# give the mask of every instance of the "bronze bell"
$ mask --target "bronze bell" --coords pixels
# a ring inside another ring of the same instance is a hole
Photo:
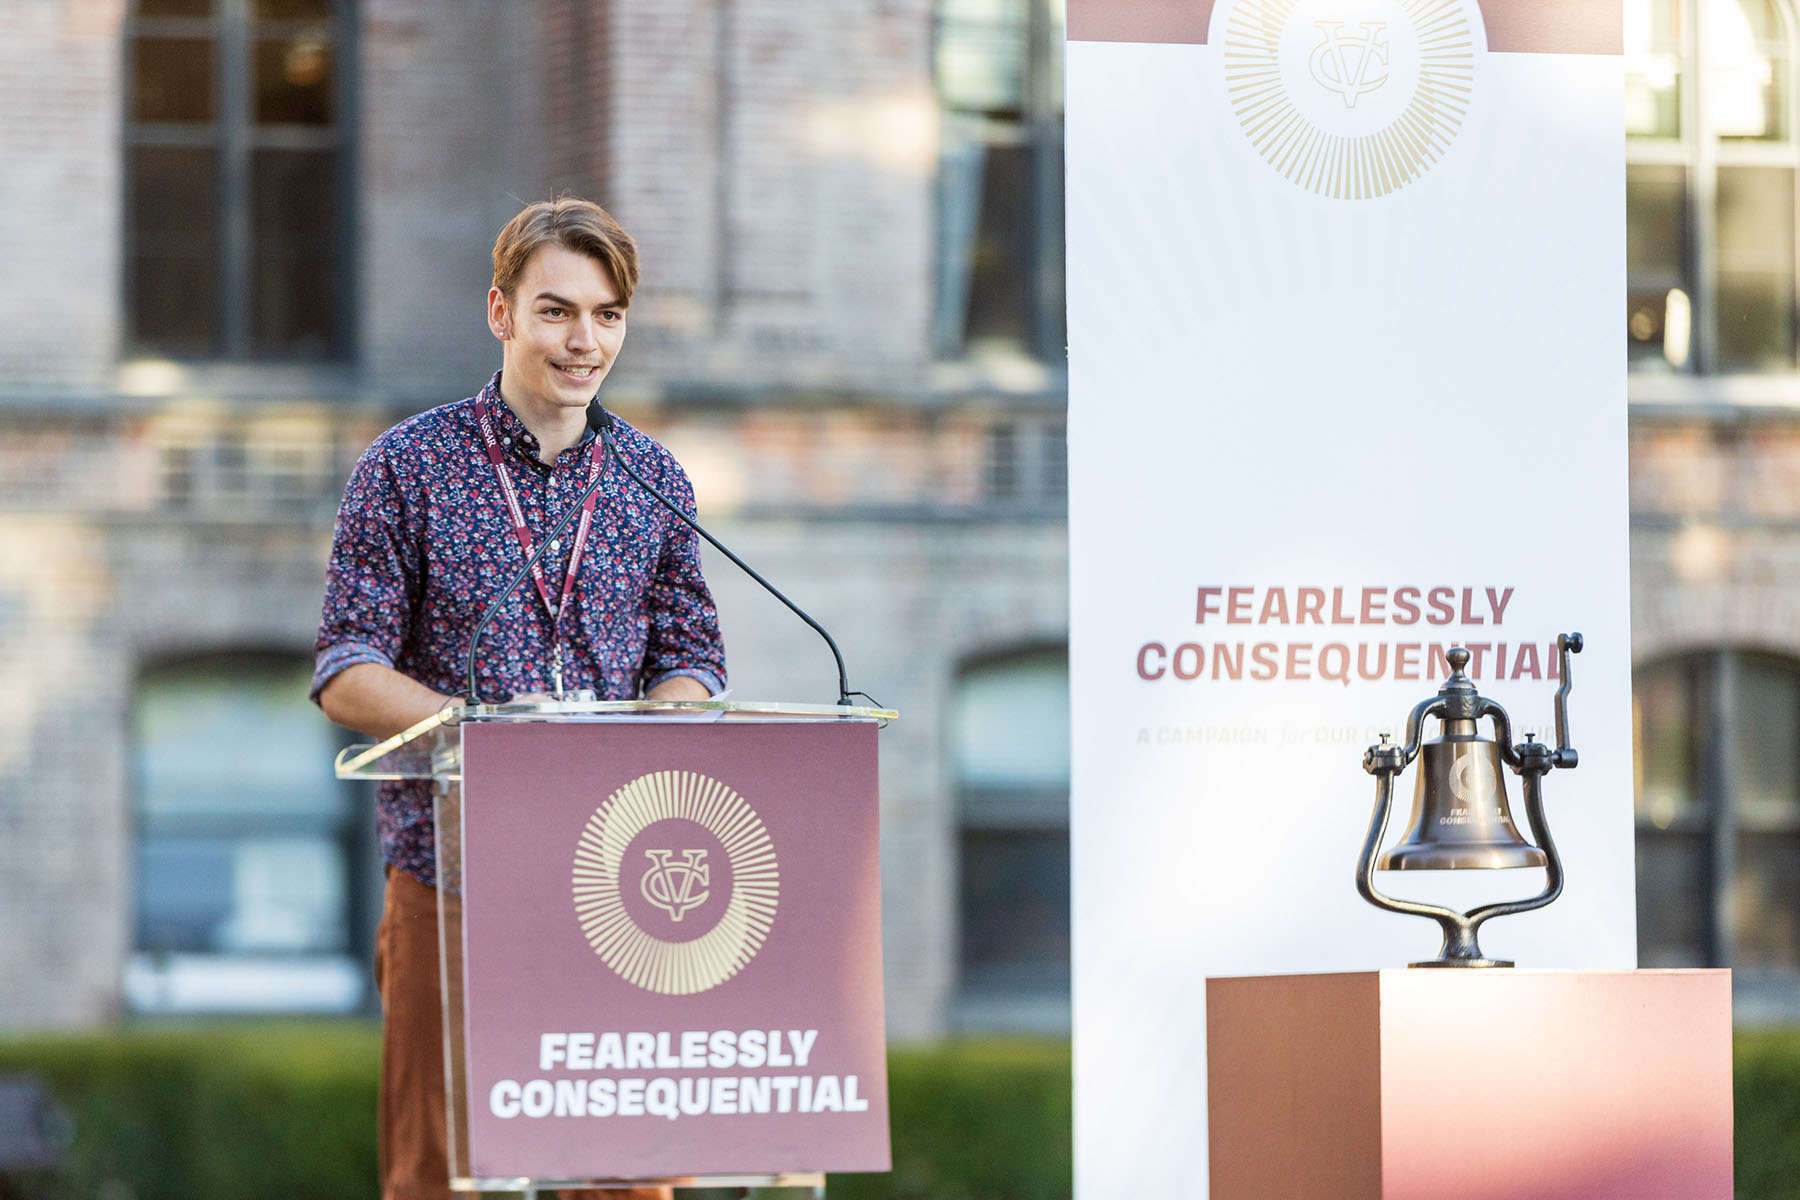
[[[1463,670],[1471,659],[1467,648],[1450,648],[1446,656],[1452,672],[1437,695],[1416,705],[1408,716],[1404,744],[1391,744],[1386,734],[1364,754],[1364,769],[1376,779],[1376,804],[1356,869],[1356,889],[1368,902],[1386,910],[1433,919],[1444,934],[1438,959],[1412,963],[1418,967],[1508,967],[1512,962],[1486,957],[1478,943],[1478,928],[1489,918],[1531,911],[1553,903],[1563,888],[1562,864],[1544,817],[1542,780],[1552,769],[1577,767],[1580,755],[1569,743],[1566,701],[1571,688],[1571,657],[1583,648],[1580,633],[1559,635],[1557,643],[1561,684],[1554,698],[1557,743],[1553,748],[1528,736],[1521,744],[1511,744],[1511,721],[1502,706],[1480,695]],[[1483,905],[1464,913],[1439,905],[1386,896],[1375,883],[1374,869],[1407,870],[1532,867],[1545,867],[1545,887],[1534,897]],[[1377,859],[1392,808],[1396,779],[1416,758],[1421,759],[1411,829],[1402,842]],[[1515,826],[1505,793],[1503,767],[1520,776],[1527,820],[1537,845],[1525,842]],[[1435,716],[1442,729],[1436,740],[1422,742],[1423,723]],[[1491,717],[1498,740],[1480,737],[1478,721]]]
[[[1525,842],[1515,825],[1508,803],[1499,744],[1480,735],[1476,721],[1469,719],[1444,719],[1441,736],[1422,745],[1409,831],[1401,842],[1381,856],[1377,865],[1382,870],[1492,869],[1546,866],[1547,858],[1542,850]]]

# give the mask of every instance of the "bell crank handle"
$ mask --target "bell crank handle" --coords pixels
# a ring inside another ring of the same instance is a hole
[[[1571,655],[1581,653],[1585,640],[1580,632],[1559,635],[1557,640],[1561,681],[1553,702],[1557,745],[1553,761],[1554,766],[1560,768],[1575,768],[1579,761],[1578,753],[1570,744],[1567,710],[1567,698],[1572,688],[1571,667]]]

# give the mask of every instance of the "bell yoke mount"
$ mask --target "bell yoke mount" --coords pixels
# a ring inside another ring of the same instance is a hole
[[[1538,742],[1530,735],[1514,746],[1510,718],[1498,703],[1480,695],[1465,673],[1471,654],[1463,647],[1452,648],[1446,656],[1452,672],[1436,696],[1417,704],[1407,718],[1405,746],[1392,745],[1386,734],[1364,754],[1363,768],[1377,779],[1376,805],[1356,870],[1357,891],[1370,903],[1385,910],[1437,920],[1445,935],[1438,959],[1410,964],[1415,967],[1511,967],[1510,961],[1484,957],[1477,941],[1478,928],[1489,918],[1542,909],[1558,897],[1563,887],[1562,864],[1545,820],[1541,782],[1552,769],[1577,767],[1580,756],[1569,744],[1567,697],[1571,689],[1571,656],[1582,651],[1581,634],[1558,635],[1558,661],[1561,683],[1554,697],[1556,747]],[[1447,907],[1393,898],[1382,893],[1373,882],[1373,870],[1498,869],[1540,866],[1546,870],[1544,890],[1527,899],[1483,905],[1463,914]],[[1376,855],[1386,834],[1397,776],[1422,754],[1410,830],[1403,840],[1377,861]],[[1527,819],[1535,845],[1526,842],[1515,827],[1505,794],[1503,765],[1521,778]],[[1421,743],[1424,719],[1439,717],[1442,733],[1436,740]],[[1478,721],[1491,716],[1498,741],[1480,737]]]

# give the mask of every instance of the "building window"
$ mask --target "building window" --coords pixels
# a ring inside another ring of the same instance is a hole
[[[939,264],[934,336],[938,353],[946,357],[1008,352],[1059,361],[1066,345],[1063,290],[1062,95],[1063,6],[1060,0],[939,0],[934,64],[943,120],[939,191]]]
[[[1796,365],[1796,171],[1800,166],[1800,146],[1794,137],[1796,15],[1784,0],[1628,0],[1626,18],[1628,169],[1628,346],[1637,369],[1688,372],[1793,370]]]
[[[1019,652],[972,665],[960,674],[950,716],[951,747],[959,802],[960,839],[958,1024],[966,1028],[1065,1032],[1069,1024],[1070,901],[1068,811],[1070,757],[1068,663],[1065,646]]]
[[[1791,1020],[1800,1016],[1800,660],[1728,649],[1667,659],[1635,671],[1633,692],[1636,751],[1637,892],[1640,965],[1647,967],[1733,967],[1740,1017]]]
[[[357,932],[365,922],[366,824],[354,810],[353,789],[333,779],[330,767],[340,736],[308,700],[309,662],[233,656],[170,665],[143,675],[134,694],[136,814],[135,885],[135,951],[126,974],[126,999],[137,1011],[351,1011],[364,1003],[366,939]]]
[[[160,445],[158,478],[164,505],[170,509],[199,513],[320,518],[329,521],[349,468],[329,425],[288,414],[242,421],[184,414],[155,422],[152,435]]]
[[[1066,511],[1067,477],[1067,442],[1065,421],[1021,416],[995,422],[985,430],[984,441],[982,489],[985,500],[1002,508],[1030,511],[1041,510],[1061,514]]]
[[[330,360],[347,354],[349,321],[346,293],[348,216],[345,137],[347,0],[137,0],[126,26],[127,105],[125,118],[126,316],[131,352],[187,359]]]

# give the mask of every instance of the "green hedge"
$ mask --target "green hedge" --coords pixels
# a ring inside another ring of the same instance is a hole
[[[1739,1033],[1734,1045],[1735,1143],[1736,1200],[1796,1200],[1800,1195],[1800,1031]]]
[[[368,1024],[332,1023],[133,1029],[96,1035],[19,1038],[0,1041],[0,1073],[26,1071],[45,1079],[76,1124],[68,1169],[59,1179],[0,1182],[0,1196],[41,1194],[54,1200],[349,1200],[375,1195],[374,1099],[378,1033]],[[1070,1057],[1066,1042],[973,1041],[894,1050],[889,1059],[895,1166],[891,1175],[832,1177],[831,1200],[1052,1200],[1070,1195]],[[1735,1043],[1738,1200],[1793,1200],[1800,1195],[1800,1032],[1741,1034]]]
[[[63,1177],[45,1194],[61,1199],[116,1198],[134,1200],[274,1200],[375,1195],[374,1103],[378,1058],[378,1031],[371,1024],[336,1023],[212,1026],[175,1030],[138,1030],[0,1042],[0,1072],[28,1071],[44,1080],[74,1123],[74,1141]]]
[[[1051,1200],[1071,1194],[1071,1142],[1070,1052],[1067,1042],[982,1042],[952,1042],[932,1049],[898,1048],[889,1053],[890,1099],[894,1168],[890,1174],[833,1176],[827,1189],[832,1200]]]

